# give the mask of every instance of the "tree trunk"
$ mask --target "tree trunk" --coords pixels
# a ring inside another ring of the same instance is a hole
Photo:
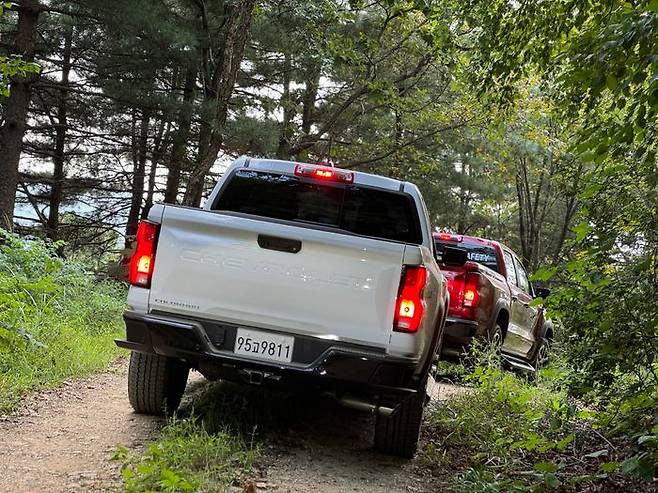
[[[582,162],[579,162],[576,171],[570,191],[565,204],[565,211],[559,237],[558,238],[553,255],[553,262],[558,263],[572,220],[575,215],[578,208],[578,191],[580,187],[580,179],[582,174],[583,166]]]
[[[303,99],[302,126],[301,124],[302,132],[306,135],[310,134],[312,124],[314,119],[315,107],[319,85],[320,71],[319,69],[312,69],[305,83],[305,89]]]
[[[133,176],[131,196],[131,203],[129,211],[126,229],[126,237],[125,244],[128,249],[132,244],[133,238],[136,234],[143,200],[145,172],[147,156],[148,136],[150,120],[150,110],[145,110],[142,115],[139,136],[137,137],[133,131]],[[136,125],[136,116],[133,124]]]
[[[459,209],[460,213],[457,225],[457,234],[466,234],[469,228],[465,221],[470,209],[471,195],[467,187],[460,187],[459,198],[460,204]],[[461,173],[464,177],[460,181],[465,184],[469,182],[469,178],[471,175],[471,170],[470,166],[467,162],[466,158],[463,158]]]
[[[6,103],[4,121],[0,131],[0,194],[0,226],[9,230],[13,230],[13,216],[19,172],[19,164],[33,84],[36,78],[33,74],[26,77],[13,77],[11,81],[11,93]],[[11,54],[20,55],[27,62],[33,62],[35,53],[35,41],[38,19],[42,8],[37,0],[21,0],[18,5],[18,28]]]
[[[203,160],[211,144],[212,132],[211,124],[206,120],[201,120],[200,126],[198,144],[198,148],[194,165],[194,169],[199,169],[203,164]]]
[[[520,172],[517,171],[515,182],[516,186],[518,205],[519,234],[519,237],[521,244],[522,255],[525,259],[528,253],[526,220],[525,215],[525,203]]]
[[[202,156],[197,166],[191,172],[184,200],[185,205],[194,206],[199,206],[202,197],[205,178],[215,162],[223,143],[223,134],[228,113],[228,108],[248,38],[256,0],[241,0],[232,7],[227,22],[226,33],[222,50],[216,63],[212,78],[213,84],[213,91],[206,95],[214,105],[215,111],[212,133],[209,146]]]
[[[47,226],[47,236],[53,240],[57,240],[59,236],[59,218],[60,206],[62,201],[65,176],[65,147],[67,135],[68,101],[69,79],[71,68],[71,56],[73,33],[73,26],[69,24],[65,27],[64,42],[64,49],[62,57],[62,73],[57,112],[57,122],[53,163],[54,167],[49,204],[49,212]]]
[[[178,129],[174,137],[171,154],[168,167],[169,168],[164,199],[164,203],[176,203],[180,186],[181,170],[186,157],[192,117],[192,107],[194,99],[194,90],[197,74],[195,69],[189,68],[186,72],[182,106],[179,112],[178,123]]]
[[[283,73],[283,91],[281,99],[281,105],[283,109],[283,120],[281,124],[277,154],[278,159],[288,159],[290,155],[291,122],[292,118],[292,107],[290,95],[291,73],[291,57],[289,53],[285,53]]]
[[[314,66],[309,71],[305,83],[305,88],[302,100],[302,122],[301,126],[302,136],[307,136],[310,134],[315,114],[315,105],[318,91],[320,74],[320,69]],[[296,154],[298,160],[306,160],[308,157],[308,149],[300,149]]]
[[[166,122],[163,117],[153,145],[154,150],[151,156],[151,163],[148,182],[147,194],[144,206],[142,210],[141,219],[147,219],[150,211],[153,205],[153,199],[155,191],[155,185],[158,165],[160,162],[165,152],[169,139],[171,127],[171,122]]]

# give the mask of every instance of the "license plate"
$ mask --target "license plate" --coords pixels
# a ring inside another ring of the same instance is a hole
[[[294,343],[294,337],[275,334],[249,329],[238,328],[237,331],[234,353],[251,356],[261,359],[285,362],[291,362]]]

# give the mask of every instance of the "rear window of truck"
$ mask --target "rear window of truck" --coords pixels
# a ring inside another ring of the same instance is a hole
[[[481,264],[497,272],[500,272],[495,249],[491,247],[465,243],[455,243],[439,241],[435,241],[437,258],[439,263],[445,247],[459,248],[467,251],[467,256],[468,260]]]
[[[408,243],[421,244],[423,239],[413,198],[405,194],[351,185],[320,183],[288,175],[248,170],[240,170],[230,177],[211,210],[226,211],[339,229],[349,233]]]

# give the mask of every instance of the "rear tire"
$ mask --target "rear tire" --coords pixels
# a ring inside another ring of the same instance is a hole
[[[406,458],[412,458],[417,450],[423,413],[425,392],[424,387],[417,394],[407,398],[400,404],[396,412],[390,416],[377,415],[375,427],[375,448],[381,452]]]
[[[153,415],[170,415],[174,413],[180,404],[186,385],[189,372],[189,366],[178,359],[152,354],[132,352],[129,365],[128,384],[128,393],[130,404],[137,413]]]
[[[502,329],[498,323],[493,325],[488,332],[487,337],[489,343],[495,348],[499,350],[502,346],[504,341],[504,335]]]
[[[535,356],[533,363],[533,367],[535,368],[535,373],[538,374],[540,370],[548,366],[549,360],[550,342],[547,338],[543,337],[540,341],[540,345],[537,350]]]

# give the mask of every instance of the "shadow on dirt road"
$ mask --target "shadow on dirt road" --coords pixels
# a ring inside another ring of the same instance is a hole
[[[181,411],[182,415],[194,415],[204,420],[209,430],[218,429],[228,426],[261,443],[264,453],[261,462],[261,477],[256,482],[263,491],[298,492],[418,492],[441,491],[443,484],[440,478],[433,477],[419,458],[409,461],[377,453],[373,449],[374,416],[344,408],[328,397],[309,392],[279,392],[261,387],[246,387],[223,382],[211,383],[196,379],[188,385],[186,404]],[[434,403],[457,392],[458,388],[438,384],[434,389]]]
[[[445,491],[440,478],[433,477],[420,459],[406,461],[375,453],[372,448],[373,416],[342,408],[330,399],[313,393],[282,393],[259,387],[238,386],[226,383],[210,383],[194,372],[189,381],[181,413],[200,417],[210,430],[228,427],[259,444],[263,452],[253,487],[258,486],[257,491],[332,493],[337,492],[416,492]],[[107,372],[84,379],[67,382],[58,388],[33,394],[26,399],[18,416],[0,417],[0,492],[24,492],[121,491],[120,464],[110,460],[119,444],[136,454],[150,441],[156,439],[164,420],[132,413],[126,393],[127,363],[125,359],[119,361]],[[460,391],[457,387],[437,386],[433,400],[440,400]]]

